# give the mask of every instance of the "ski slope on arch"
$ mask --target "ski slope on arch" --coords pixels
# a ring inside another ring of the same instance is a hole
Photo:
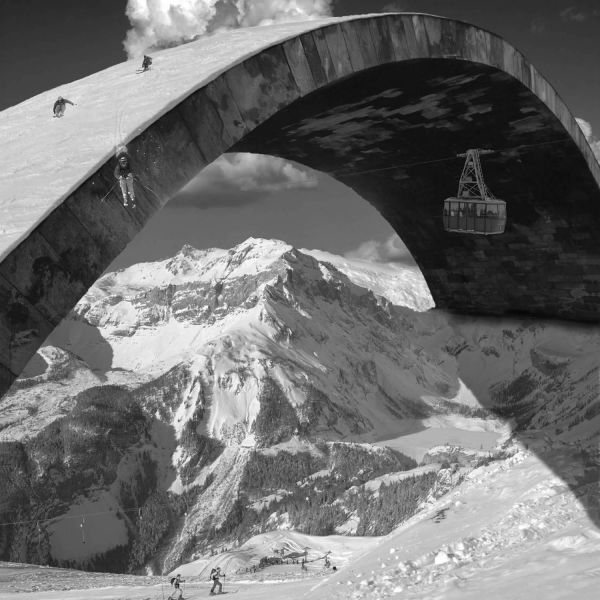
[[[139,73],[140,60],[129,60],[75,81],[65,83],[0,112],[0,162],[0,262],[35,228],[35,226],[113,155],[117,146],[128,142],[187,97],[239,63],[265,49],[313,30],[349,21],[383,17],[395,13],[377,13],[327,18],[218,32],[178,47],[153,52],[153,67],[147,72]],[[532,88],[543,97],[548,96],[548,105],[560,118],[584,153],[596,178],[600,181],[600,170],[583,135],[557,95],[532,67]],[[460,22],[418,13],[405,14],[414,21],[415,34],[424,38],[415,40],[418,53],[429,43],[433,49],[440,43],[439,21],[447,21],[455,26]],[[486,63],[492,60],[490,52],[478,47],[476,40],[467,39],[463,57]],[[65,117],[53,119],[52,106],[59,94],[77,104],[67,107]],[[524,59],[507,43],[503,42],[505,53],[513,54],[517,63]],[[430,23],[413,20],[424,15],[438,22],[429,30]],[[475,34],[490,35],[486,30],[470,27]],[[414,39],[407,44],[416,45]],[[406,56],[407,60],[417,56]]]
[[[149,72],[137,73],[141,61],[129,60],[79,80],[61,85],[37,95],[0,113],[0,164],[0,261],[6,256],[34,227],[103,163],[114,155],[116,145],[127,142],[189,95],[231,67],[263,49],[310,30],[358,17],[344,17],[234,30],[211,35],[178,47],[153,53],[153,66]],[[59,95],[71,100],[76,106],[67,105],[65,117],[59,119],[53,118],[52,106]]]

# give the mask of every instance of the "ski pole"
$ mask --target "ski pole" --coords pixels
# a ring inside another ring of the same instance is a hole
[[[117,184],[113,185],[107,193],[101,198],[100,202],[104,202],[104,201],[108,196],[114,189],[116,185]]]
[[[160,200],[160,198],[156,192],[151,188],[145,184],[138,178],[139,183],[145,188],[156,196],[157,199]]]

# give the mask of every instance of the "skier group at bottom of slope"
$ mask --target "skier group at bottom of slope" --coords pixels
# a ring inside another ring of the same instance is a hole
[[[220,580],[222,578],[226,578],[225,574],[221,572],[221,567],[211,568],[209,579],[213,583],[209,593],[210,596],[227,593],[229,592],[223,592],[223,585]],[[181,578],[180,574],[175,575],[177,576],[171,578],[170,583],[174,589],[167,599],[168,600],[185,600],[183,596],[183,592],[180,585],[186,581]],[[330,568],[331,564],[328,554],[325,557],[325,566]],[[306,571],[305,560],[303,558],[302,567]],[[337,572],[337,567],[333,565],[332,569],[334,573]],[[234,592],[238,590],[233,590]]]
[[[222,589],[224,585],[220,582],[220,578],[225,578],[225,574],[221,572],[221,567],[212,568],[210,575],[210,581],[212,581],[212,587],[208,595],[214,595],[224,593]],[[180,585],[186,581],[181,578],[181,574],[179,574],[169,580],[174,590],[169,596],[167,600],[184,600],[183,596],[183,592]]]

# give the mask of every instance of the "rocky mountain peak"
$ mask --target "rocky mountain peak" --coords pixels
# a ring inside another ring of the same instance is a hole
[[[112,530],[94,550],[86,545],[89,560],[107,561],[102,554],[125,542],[131,566],[142,566],[161,544],[165,564],[175,564],[194,547],[197,532],[202,532],[199,550],[253,528],[298,525],[322,532],[386,533],[402,515],[389,513],[386,528],[372,520],[366,499],[370,494],[401,493],[407,465],[398,454],[384,454],[370,444],[386,440],[413,448],[415,458],[425,463],[415,474],[424,494],[436,484],[435,465],[445,462],[472,464],[489,458],[482,445],[499,428],[498,413],[521,427],[547,427],[561,419],[580,437],[597,433],[577,433],[584,419],[600,419],[595,391],[597,343],[583,334],[558,327],[468,319],[398,306],[384,296],[411,281],[399,268],[299,249],[279,241],[250,238],[230,250],[198,250],[189,245],[167,260],[139,264],[101,277],[41,351],[46,370],[20,382],[4,400],[0,437],[16,477],[2,502],[15,511],[27,485],[53,490],[49,503],[36,505],[30,519],[52,515],[54,536],[71,536],[70,507],[84,504],[89,512],[101,512]],[[149,517],[136,524],[120,520],[111,506],[142,507]],[[336,489],[337,497],[325,510],[319,509],[325,480]],[[72,556],[48,545],[45,553],[65,562]],[[426,289],[417,284],[409,291],[426,306]],[[146,536],[131,533],[149,524],[161,525]],[[469,453],[453,442],[457,438],[471,440]],[[86,468],[91,479],[80,478],[73,465]],[[25,473],[29,465],[42,465],[35,473]],[[403,502],[389,501],[384,506],[399,507]],[[141,540],[153,539],[152,544],[139,546]],[[15,540],[27,532],[15,529]],[[564,339],[572,340],[567,355]]]

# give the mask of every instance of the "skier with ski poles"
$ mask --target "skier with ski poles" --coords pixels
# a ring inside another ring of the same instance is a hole
[[[211,570],[210,578],[213,582],[213,585],[210,591],[210,595],[215,595],[215,591],[215,590],[218,585],[218,594],[222,593],[223,584],[219,581],[220,577],[225,578],[225,574],[220,573],[222,568],[218,567]]]
[[[65,114],[66,108],[67,103],[75,106],[75,104],[69,100],[61,96],[60,95],[53,105],[53,109],[54,117],[60,118]]]
[[[181,575],[179,574],[171,580],[171,584],[174,588],[174,591],[169,595],[168,600],[183,600],[183,593],[180,587],[180,584],[185,582],[185,580],[181,579]]]
[[[131,199],[131,207],[136,209],[135,192],[133,184],[134,176],[129,163],[129,158],[126,152],[122,152],[118,154],[117,159],[118,163],[113,174],[119,183],[123,197],[124,206],[126,207],[130,206],[128,200]]]
[[[152,58],[146,55],[144,55],[141,70],[141,72],[145,72],[145,71],[149,70],[150,67],[152,63]]]

